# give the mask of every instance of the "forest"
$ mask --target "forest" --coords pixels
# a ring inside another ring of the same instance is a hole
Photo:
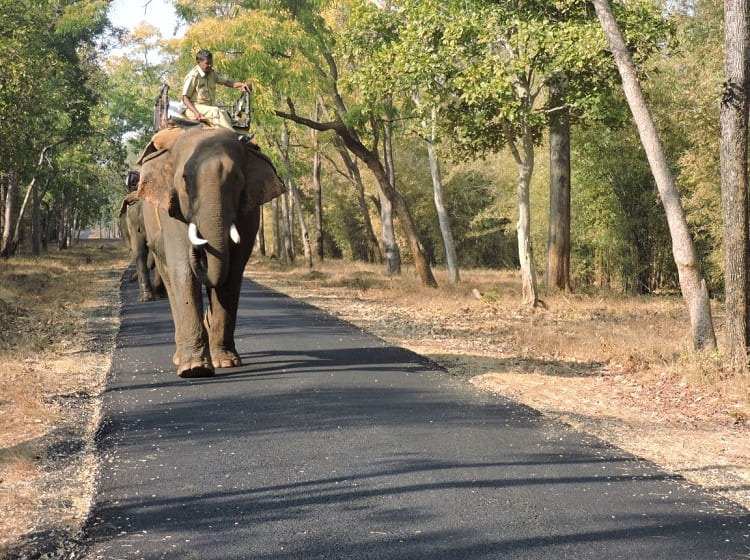
[[[737,347],[746,362],[746,275],[726,277],[727,208],[746,216],[734,262],[747,251],[747,201],[729,202],[721,154],[744,148],[740,191],[746,191],[746,139],[728,147],[722,100],[727,99],[725,5],[717,0],[607,2],[603,0],[380,0],[174,0],[183,36],[165,37],[147,21],[130,33],[110,23],[107,0],[4,0],[0,44],[6,63],[0,87],[0,255],[40,254],[69,247],[87,227],[116,232],[117,213],[126,190],[125,177],[153,131],[154,100],[165,83],[175,99],[199,48],[213,51],[216,71],[253,85],[251,127],[261,147],[274,162],[288,193],[265,206],[257,251],[285,262],[302,258],[309,267],[326,258],[380,263],[391,276],[413,266],[424,285],[438,287],[431,268],[447,267],[451,283],[461,282],[461,269],[520,269],[519,302],[538,305],[538,284],[571,292],[682,293],[690,310],[695,348],[715,349],[710,314],[700,310],[702,298],[726,303],[730,355]],[[628,82],[603,18],[610,13],[663,154],[662,175],[656,172],[629,96]],[[237,92],[221,87],[222,103],[233,104]],[[743,87],[741,113],[748,124]]]

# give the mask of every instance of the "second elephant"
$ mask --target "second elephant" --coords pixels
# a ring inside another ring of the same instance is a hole
[[[135,262],[136,272],[139,285],[139,301],[148,301],[164,296],[165,290],[158,271],[155,268],[154,258],[147,245],[145,227],[143,222],[142,201],[137,199],[136,193],[130,193],[123,201],[120,211],[120,228],[123,240]],[[154,278],[152,282],[150,273],[154,269]]]

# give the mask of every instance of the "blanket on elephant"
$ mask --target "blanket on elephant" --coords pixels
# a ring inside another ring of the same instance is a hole
[[[176,140],[186,129],[178,127],[171,127],[160,130],[154,134],[149,142],[139,156],[136,163],[141,164],[144,162],[146,157],[155,152],[171,148]]]

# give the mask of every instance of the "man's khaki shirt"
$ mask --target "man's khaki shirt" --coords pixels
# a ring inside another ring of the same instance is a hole
[[[231,87],[235,83],[215,71],[206,74],[197,64],[186,76],[182,90],[182,95],[188,97],[194,104],[215,105],[216,93],[216,83]]]

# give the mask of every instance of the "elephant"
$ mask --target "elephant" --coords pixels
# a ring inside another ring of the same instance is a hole
[[[213,376],[216,368],[241,366],[241,359],[235,347],[234,334],[242,277],[254,244],[260,221],[260,206],[284,192],[285,187],[269,159],[259,151],[241,142],[237,134],[220,129],[193,128],[178,133],[162,148],[154,140],[138,161],[143,164],[136,194],[142,202],[147,244],[155,256],[156,267],[165,283],[174,323],[176,351],[173,358],[179,377],[188,378]],[[208,306],[204,315],[202,288],[207,292]]]
[[[123,240],[135,261],[137,277],[139,285],[139,301],[149,301],[165,296],[165,290],[159,274],[155,267],[154,258],[147,245],[142,210],[142,201],[138,200],[134,193],[130,193],[123,201],[120,210],[120,228]],[[154,270],[154,280],[151,282],[150,270]]]

